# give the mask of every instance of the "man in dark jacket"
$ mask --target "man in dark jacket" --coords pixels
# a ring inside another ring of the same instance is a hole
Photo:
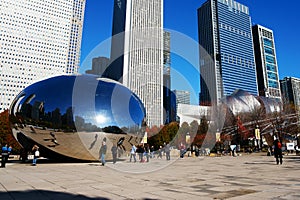
[[[277,166],[278,165],[280,161],[280,164],[282,164],[282,160],[283,156],[282,155],[282,151],[281,147],[282,147],[281,143],[279,139],[275,139],[273,145],[274,143],[274,156],[276,159]]]

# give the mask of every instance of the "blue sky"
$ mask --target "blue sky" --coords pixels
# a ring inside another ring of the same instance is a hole
[[[299,64],[300,52],[300,25],[299,19],[300,15],[299,9],[300,5],[300,0],[281,1],[267,0],[239,0],[237,1],[249,7],[253,24],[259,24],[273,30],[274,34],[277,58],[279,70],[280,79],[289,76],[300,78],[300,68]],[[113,5],[113,0],[86,0],[85,18],[84,22],[81,55],[81,62],[80,73],[84,73],[86,69],[91,68],[91,62],[88,56],[96,47],[111,36],[112,17]],[[197,24],[197,10],[206,0],[164,0],[164,27],[184,34],[197,42],[198,41]],[[188,61],[177,55],[172,55],[171,60],[171,67],[173,68],[171,89],[184,90],[191,90],[191,104],[198,104],[199,80],[199,74]],[[95,56],[109,56],[109,46],[107,42],[106,45],[102,45],[102,51],[95,54]],[[195,58],[198,56],[196,51]]]

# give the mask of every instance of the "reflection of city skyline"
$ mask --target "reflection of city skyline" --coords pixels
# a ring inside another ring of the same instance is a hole
[[[104,79],[100,79],[96,76],[86,75],[78,76],[63,76],[47,79],[32,85],[24,89],[15,99],[11,110],[14,113],[27,124],[46,129],[56,129],[63,132],[74,132],[78,131],[85,132],[107,132],[119,134],[136,133],[140,133],[143,126],[145,126],[145,111],[139,99],[127,88],[117,83]],[[74,81],[78,82],[82,81],[83,87],[77,89]],[[74,95],[74,90],[85,89],[84,93],[78,93],[78,96]],[[95,90],[86,89],[92,84]],[[74,97],[76,101],[74,102]]]
[[[120,127],[117,125],[104,125],[101,127],[97,126],[95,123],[87,121],[81,116],[73,116],[73,112],[74,108],[70,107],[67,108],[65,113],[62,115],[60,108],[56,108],[51,111],[45,111],[44,106],[44,102],[34,101],[33,106],[29,103],[25,103],[22,107],[22,113],[25,113],[25,120],[30,119],[32,123],[34,123],[38,126],[49,128],[60,129],[64,131],[75,131],[98,132],[107,132],[111,133],[124,134],[130,132],[137,132],[140,128],[138,125],[129,127]]]

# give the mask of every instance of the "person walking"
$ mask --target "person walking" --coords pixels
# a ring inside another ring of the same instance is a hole
[[[116,145],[114,143],[111,149],[113,160],[113,164],[115,164],[117,159],[117,150],[118,150]]]
[[[132,146],[130,153],[130,163],[132,159],[132,156],[134,158],[134,162],[136,162],[136,151],[137,149],[133,143]]]
[[[179,147],[180,151],[180,157],[183,158],[185,153],[186,153],[186,151],[185,146],[182,142]]]
[[[149,152],[150,154],[150,149],[148,144],[145,144],[144,147],[144,154],[146,158],[146,162],[149,162],[149,157],[150,159]]]
[[[278,166],[279,162],[281,165],[283,161],[282,160],[283,156],[282,155],[282,145],[279,139],[275,139],[273,144],[274,146],[274,156],[276,159],[276,163]]]
[[[8,151],[8,146],[6,143],[2,148],[1,157],[2,155],[1,162],[1,168],[5,168],[6,167],[6,163],[8,159],[9,154]]]
[[[139,157],[141,163],[145,161],[144,158],[145,149],[144,145],[139,145],[138,149]]]
[[[36,166],[37,160],[40,155],[39,150],[39,148],[37,144],[35,144],[32,149],[33,156],[34,156],[32,165],[35,166]]]
[[[151,158],[154,158],[154,150],[155,152],[153,144],[150,148],[150,152]]]
[[[161,145],[158,150],[158,154],[157,158],[163,159],[162,158],[162,152],[163,150]]]
[[[107,149],[106,140],[103,140],[102,143],[99,154],[100,154],[100,157],[102,165],[103,167],[105,164],[105,157]]]
[[[168,142],[165,147],[166,159],[166,160],[170,160],[170,146]]]

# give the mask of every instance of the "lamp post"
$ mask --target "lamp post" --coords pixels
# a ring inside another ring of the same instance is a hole
[[[281,142],[282,137],[281,126],[279,121],[279,117],[276,117],[276,125],[277,133],[277,137]]]
[[[237,124],[235,128],[236,130],[236,152],[240,151],[240,141],[239,128]]]

